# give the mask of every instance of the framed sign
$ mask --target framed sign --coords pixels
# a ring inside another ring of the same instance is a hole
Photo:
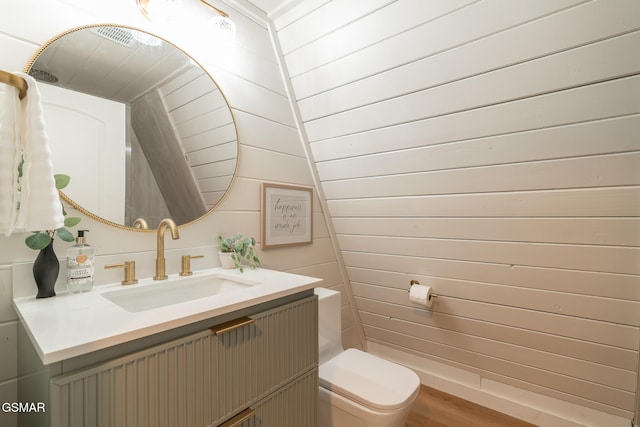
[[[262,183],[262,202],[261,206],[262,222],[262,235],[261,243],[263,248],[303,244],[308,244],[312,242],[312,188]]]

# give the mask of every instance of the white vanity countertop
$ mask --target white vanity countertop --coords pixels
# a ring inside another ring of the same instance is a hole
[[[96,286],[91,291],[77,294],[59,294],[53,298],[37,299],[33,296],[14,299],[14,306],[26,329],[42,361],[46,365],[172,329],[317,287],[322,279],[263,269],[251,270],[247,268],[244,272],[216,268],[193,272],[193,277],[220,272],[227,276],[235,275],[240,279],[258,281],[260,285],[139,312],[129,312],[109,300],[101,294],[116,290],[147,286],[159,286],[163,283],[147,279],[140,280],[140,284],[125,286],[115,284]]]

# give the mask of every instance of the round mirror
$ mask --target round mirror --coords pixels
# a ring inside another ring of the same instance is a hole
[[[105,223],[126,228],[155,228],[163,218],[171,217],[180,226],[196,221],[216,206],[230,186],[237,166],[238,148],[237,134],[233,116],[224,96],[212,78],[191,58],[171,43],[157,36],[126,26],[102,25],[81,27],[61,34],[42,46],[25,70],[38,81],[55,172],[71,176],[71,181],[62,198],[84,213]]]

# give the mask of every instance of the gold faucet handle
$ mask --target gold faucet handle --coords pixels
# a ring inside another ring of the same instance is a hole
[[[182,266],[181,271],[179,274],[181,276],[189,276],[193,274],[191,270],[190,264],[190,260],[193,259],[202,258],[205,256],[201,255],[192,256],[188,255],[184,255],[181,259],[182,260],[181,265]]]
[[[135,276],[135,261],[126,261],[122,264],[107,265],[103,268],[107,269],[120,268],[124,268],[124,280],[120,282],[123,285],[130,285],[138,283],[138,281]]]

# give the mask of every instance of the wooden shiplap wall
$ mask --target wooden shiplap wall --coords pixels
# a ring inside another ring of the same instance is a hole
[[[165,248],[169,275],[178,273],[180,255],[204,254],[205,258],[191,265],[195,270],[218,266],[217,251],[217,238],[219,234],[229,235],[241,230],[246,235],[260,236],[260,184],[265,181],[293,185],[314,186],[307,159],[302,148],[267,27],[267,17],[250,17],[217,0],[209,2],[232,15],[237,29],[233,60],[223,61],[210,38],[208,21],[192,19],[186,29],[176,24],[164,30],[146,22],[133,2],[126,0],[103,1],[99,0],[23,0],[3,3],[0,18],[0,70],[20,71],[42,43],[55,35],[77,26],[96,23],[115,22],[148,30],[170,40],[190,54],[213,76],[225,95],[233,112],[240,144],[238,169],[232,187],[212,214],[187,227],[181,228],[179,240],[168,240]],[[0,395],[5,402],[30,401],[41,392],[22,385],[18,394],[18,382],[30,379],[18,377],[17,331],[18,318],[11,305],[12,291],[11,265],[33,261],[34,253],[24,245],[24,235],[16,234],[9,237],[0,236],[0,293],[6,297],[0,300],[0,331],[4,343],[0,351],[0,358],[3,362],[0,372]],[[324,278],[323,286],[344,290],[345,285],[329,235],[324,216],[319,203],[314,203],[314,239],[311,245],[265,250],[259,252],[263,267]],[[136,259],[138,278],[153,276],[156,239],[155,233],[135,233],[111,227],[76,213],[91,230],[91,243],[99,252],[99,262],[117,263],[123,259]],[[353,313],[345,299],[343,323],[345,346],[362,346]],[[206,7],[197,2],[181,2],[185,14],[180,19],[203,17]],[[17,414],[0,412],[0,426],[17,426]],[[69,244],[56,240],[56,253],[63,254]],[[96,269],[96,278],[105,280],[109,273]]]
[[[278,40],[353,291],[367,339],[479,374],[480,376],[629,419],[633,417],[637,378],[640,310],[640,2],[631,0],[608,1],[548,0],[538,1],[308,0],[274,20]],[[429,312],[411,307],[407,292],[409,280],[416,278],[442,295]]]

